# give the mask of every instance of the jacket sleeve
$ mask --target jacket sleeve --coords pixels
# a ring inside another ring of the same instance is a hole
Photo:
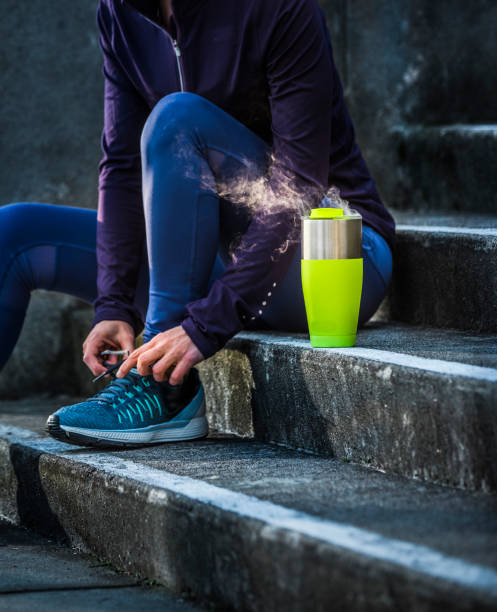
[[[101,0],[97,13],[97,20],[103,57],[104,91],[104,125],[102,135],[103,156],[99,166],[99,193],[97,227],[97,298],[94,303],[95,313],[93,325],[102,320],[113,319],[126,321],[132,325],[137,334],[143,326],[140,315],[133,304],[139,269],[144,248],[145,232],[141,190],[140,135],[149,111],[145,103],[134,88],[114,54],[112,46],[112,17],[109,6]]]
[[[321,200],[327,188],[331,134],[333,87],[333,63],[328,49],[323,18],[316,0],[275,0],[275,2],[261,2],[261,16],[259,25],[261,54],[264,58],[272,118],[272,160],[264,194],[251,223],[223,276],[215,282],[206,298],[188,304],[182,326],[205,357],[212,355],[249,322],[262,314],[278,284],[284,277],[295,254],[300,236],[300,215]]]

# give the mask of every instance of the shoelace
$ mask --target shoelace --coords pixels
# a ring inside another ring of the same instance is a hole
[[[138,373],[131,370],[125,378],[116,379],[114,375],[113,381],[104,389],[96,394],[94,398],[109,404],[113,404],[124,395],[125,395],[129,398],[135,395],[135,393],[129,393],[130,386],[135,391],[146,391],[150,384],[145,378],[140,376]]]
[[[117,379],[115,378],[106,388],[96,394],[94,398],[109,404],[114,402],[120,397],[125,394],[128,388],[133,385],[133,381],[128,378]]]
[[[97,382],[109,374],[115,377],[115,376],[114,372],[124,363],[125,359],[123,359],[112,365],[104,361],[104,366],[108,367],[107,368],[103,373],[92,379],[92,382]]]

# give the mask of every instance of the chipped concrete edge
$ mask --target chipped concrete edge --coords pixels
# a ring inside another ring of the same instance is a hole
[[[37,457],[47,455],[59,462],[61,470],[82,468],[111,479],[114,494],[125,494],[126,490],[121,484],[126,481],[148,489],[147,501],[167,505],[170,495],[183,500],[189,505],[213,509],[221,516],[230,515],[242,531],[245,527],[245,521],[249,522],[251,529],[258,525],[250,538],[256,547],[259,538],[277,538],[296,541],[303,538],[318,550],[327,545],[339,556],[341,551],[348,557],[358,557],[387,568],[386,572],[415,574],[418,580],[428,579],[429,584],[445,583],[445,587],[450,586],[467,591],[484,593],[485,599],[497,599],[497,572],[492,569],[449,556],[427,547],[394,539],[351,525],[326,520],[251,496],[207,483],[202,480],[170,473],[101,452],[79,452],[74,455],[74,447],[49,439],[41,437],[25,429],[9,426],[0,426],[0,439],[8,446],[23,446]],[[294,546],[289,555],[295,554]]]

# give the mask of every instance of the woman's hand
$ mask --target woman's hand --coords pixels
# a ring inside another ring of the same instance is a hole
[[[104,320],[96,324],[89,334],[83,344],[83,361],[95,376],[102,374],[107,369],[103,364],[104,359],[100,356],[101,351],[108,349],[115,350],[126,350],[131,353],[134,349],[135,341],[134,331],[130,324],[126,322],[118,320]],[[105,359],[107,363],[117,363],[118,359],[117,355],[112,355]]]
[[[184,377],[193,366],[205,358],[181,326],[177,326],[158,334],[151,340],[132,352],[119,369],[116,376],[121,379],[135,366],[141,376],[152,375],[157,382],[168,380],[171,385],[176,385],[181,383]],[[169,376],[168,371],[175,366]]]

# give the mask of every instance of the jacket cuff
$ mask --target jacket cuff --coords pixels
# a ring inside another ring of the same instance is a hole
[[[180,324],[184,330],[202,354],[205,359],[215,354],[220,348],[217,344],[208,338],[198,327],[191,316],[187,315]]]

